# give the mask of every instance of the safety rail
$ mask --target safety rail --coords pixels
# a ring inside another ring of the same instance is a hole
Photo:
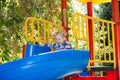
[[[49,43],[54,41],[52,37],[52,33],[55,31],[64,28],[62,26],[55,24],[46,20],[44,20],[32,17],[28,17],[25,22],[25,24],[24,29],[26,38],[28,42],[32,42],[32,43],[36,42],[40,43],[38,42],[45,43]]]
[[[89,41],[88,30],[88,26],[87,28],[88,24],[88,19],[86,18],[87,19],[77,16],[79,15],[74,14],[72,20],[72,29],[71,27],[73,34],[74,38],[75,36],[76,42],[76,49],[80,49],[79,48],[80,45],[78,44],[83,44],[82,43],[85,42],[86,48],[85,49],[89,50]],[[83,42],[81,43],[79,41],[79,40],[82,41],[83,41]],[[79,17],[79,18],[78,19],[78,17]]]
[[[75,49],[80,49],[78,48],[79,44],[78,40],[79,41],[80,40],[81,41],[85,41],[86,43],[87,48],[89,51],[89,35],[88,28],[89,28],[88,24],[88,20],[91,20],[92,21],[93,37],[93,59],[89,61],[88,69],[90,69],[92,66],[90,64],[94,64],[93,66],[105,66],[112,65],[115,70],[116,68],[116,60],[115,51],[114,36],[114,28],[113,28],[115,23],[111,21],[103,20],[104,19],[95,18],[88,16],[83,15],[79,13],[74,13],[73,15],[72,30],[75,38],[77,42],[76,46],[77,48]]]

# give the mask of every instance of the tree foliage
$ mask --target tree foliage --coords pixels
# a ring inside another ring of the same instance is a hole
[[[98,17],[106,20],[112,20],[112,3],[110,2],[111,3],[107,3],[99,4],[99,9],[94,9],[95,12],[94,12],[96,16],[100,16]],[[120,1],[118,3],[120,8]],[[119,10],[120,12],[120,9]]]

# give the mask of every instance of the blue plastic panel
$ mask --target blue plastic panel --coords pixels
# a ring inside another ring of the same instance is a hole
[[[35,55],[46,52],[49,52],[50,50],[50,49],[47,45],[43,46],[31,44],[26,44],[26,52],[24,57],[27,57]]]

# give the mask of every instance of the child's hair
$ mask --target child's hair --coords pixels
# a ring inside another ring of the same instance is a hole
[[[55,36],[60,34],[61,35],[64,37],[66,37],[67,34],[65,30],[61,29],[63,30],[60,30],[56,32],[53,33],[53,37],[55,38]]]

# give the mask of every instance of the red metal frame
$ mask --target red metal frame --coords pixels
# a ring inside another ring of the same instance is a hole
[[[88,20],[88,24],[89,38],[89,45],[90,55],[90,59],[93,60],[93,54],[94,56],[93,51],[94,51],[93,46],[93,33],[92,24],[92,20],[90,19]],[[92,2],[88,2],[87,4],[87,8],[88,16],[92,16]],[[94,72],[90,72],[90,75],[93,76],[94,76]],[[89,64],[92,66],[95,64],[93,63]]]
[[[120,28],[120,24],[115,24],[114,27],[115,41],[115,45],[116,55],[116,59],[118,70],[118,74],[117,72],[118,78],[118,80],[120,80],[120,72],[119,74],[120,70],[120,32],[119,34]],[[112,0],[112,13],[113,21],[115,22],[119,22],[120,21],[119,12],[118,0]]]
[[[67,36],[66,37],[68,42],[68,32],[69,30],[68,25],[68,21],[67,8],[67,0],[61,0],[61,4],[62,16],[62,25],[66,31],[67,32]]]
[[[22,58],[24,58],[26,49],[26,45],[23,45],[23,51],[22,49],[23,53],[22,54]]]
[[[88,21],[88,25],[89,37],[89,44],[90,54],[90,58],[92,61],[93,57],[93,33],[92,24],[92,20],[90,18]],[[92,16],[92,2],[88,2],[87,5],[88,16]]]
[[[117,72],[115,71],[108,71],[106,76],[100,77],[102,76],[74,76],[70,78],[72,79],[65,79],[68,80],[117,80]]]

